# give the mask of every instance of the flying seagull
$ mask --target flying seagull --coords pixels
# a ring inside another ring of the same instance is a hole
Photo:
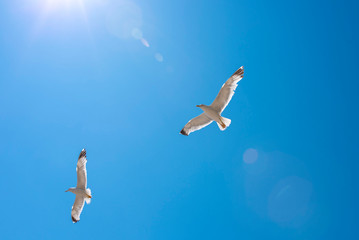
[[[208,125],[213,121],[216,121],[221,131],[223,131],[230,125],[231,121],[230,119],[222,117],[221,114],[226,107],[230,101],[233,95],[239,81],[243,78],[244,71],[243,66],[236,70],[235,72],[223,85],[220,91],[215,99],[211,105],[207,106],[203,104],[197,105],[195,106],[200,108],[205,112],[190,120],[184,127],[180,132],[182,134],[188,136],[190,133],[200,129]]]
[[[91,191],[88,187],[86,190],[87,182],[87,176],[86,165],[87,161],[86,156],[86,151],[87,150],[83,149],[80,154],[78,159],[76,171],[77,171],[77,184],[76,188],[70,188],[65,192],[71,192],[75,194],[76,194],[75,201],[73,205],[71,213],[72,221],[75,223],[79,221],[80,219],[80,215],[82,211],[84,206],[84,204],[85,200],[87,204],[89,204],[92,198]]]

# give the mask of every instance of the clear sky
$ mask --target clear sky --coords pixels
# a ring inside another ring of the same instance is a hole
[[[297,1],[277,0],[233,1],[57,0],[13,0],[0,2],[0,239],[127,239],[131,240],[236,239],[358,239],[359,190],[358,163],[358,79],[358,9],[358,1]],[[232,125],[222,133],[215,123],[186,137],[178,134],[185,124],[202,111],[194,105],[211,103],[226,79],[243,64],[246,72],[223,116],[232,119]],[[70,213],[75,195],[63,191],[76,185],[76,162],[82,147],[87,149],[88,187],[92,188],[93,198],[91,205],[85,205],[80,222],[72,224]]]

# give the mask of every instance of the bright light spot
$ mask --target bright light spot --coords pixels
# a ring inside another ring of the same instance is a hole
[[[47,11],[52,11],[56,9],[60,9],[65,7],[68,9],[74,5],[78,6],[82,6],[83,4],[83,0],[42,0],[41,2],[45,7]]]
[[[62,21],[58,21],[54,22],[49,19],[56,19],[60,17],[68,17],[72,14],[76,14],[81,16],[86,24],[87,29],[88,28],[87,23],[87,15],[86,11],[85,0],[33,0],[31,1],[23,1],[27,4],[31,3],[31,7],[26,7],[28,12],[30,11],[36,14],[36,21],[34,24],[31,35],[32,35],[31,39],[32,38],[36,37],[43,29],[50,25],[57,24],[62,24]],[[90,4],[86,0],[86,5]]]
[[[248,164],[251,164],[257,161],[258,155],[258,153],[256,149],[250,148],[246,150],[243,155],[243,161]]]
[[[150,46],[147,40],[143,38],[140,39],[142,43],[145,47],[150,47]]]
[[[140,40],[142,44],[146,47],[149,47],[150,46],[147,40],[143,38],[143,34],[141,30],[137,28],[133,28],[131,33],[133,38]]]

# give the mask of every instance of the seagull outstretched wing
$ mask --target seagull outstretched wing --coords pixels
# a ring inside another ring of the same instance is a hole
[[[221,114],[222,112],[226,107],[234,94],[234,91],[238,85],[237,84],[243,77],[244,71],[243,66],[236,70],[235,72],[223,85],[220,91],[217,96],[213,102],[210,106],[220,113]]]
[[[76,171],[77,171],[77,188],[84,189],[86,189],[87,185],[87,174],[86,165],[87,161],[86,156],[86,151],[87,150],[83,149],[80,154],[78,159]]]
[[[85,198],[77,194],[75,200],[74,204],[73,205],[71,213],[72,221],[75,223],[79,221],[80,219],[80,215],[83,209],[85,201]]]
[[[180,132],[182,134],[187,136],[192,132],[200,129],[210,124],[213,120],[208,117],[203,113],[198,116],[190,120],[184,127]]]

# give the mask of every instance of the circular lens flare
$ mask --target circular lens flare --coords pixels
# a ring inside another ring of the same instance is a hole
[[[248,164],[251,164],[257,161],[258,155],[258,153],[256,149],[250,148],[246,150],[243,155],[243,161]]]

